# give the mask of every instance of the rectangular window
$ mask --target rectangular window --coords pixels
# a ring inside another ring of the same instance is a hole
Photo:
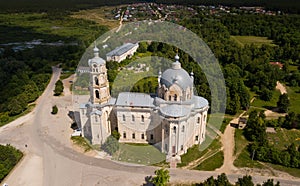
[[[135,133],[133,133],[132,136],[133,139],[135,139]]]
[[[126,139],[126,132],[123,132],[123,138]]]
[[[150,136],[151,141],[152,140],[153,140],[154,137],[152,133]]]
[[[144,139],[144,134],[141,134],[141,139]]]
[[[181,145],[181,150],[183,150],[183,145]]]
[[[198,141],[199,140],[199,136],[197,136],[199,135],[195,136],[195,141]]]

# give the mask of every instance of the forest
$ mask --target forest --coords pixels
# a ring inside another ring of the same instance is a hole
[[[23,156],[22,152],[9,145],[0,145],[0,183],[5,177],[19,161]]]

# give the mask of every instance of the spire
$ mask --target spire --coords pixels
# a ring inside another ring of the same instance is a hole
[[[191,71],[190,76],[192,80],[193,82],[194,80],[194,75],[193,71]]]
[[[95,58],[99,57],[99,49],[97,48],[96,41],[94,43],[94,50],[93,48],[94,53],[94,57],[97,57]]]
[[[175,62],[172,64],[172,68],[175,69],[181,69],[181,62],[180,64],[179,59],[178,52],[175,57]]]
[[[162,73],[160,68],[158,75],[158,84],[160,87],[160,81]]]

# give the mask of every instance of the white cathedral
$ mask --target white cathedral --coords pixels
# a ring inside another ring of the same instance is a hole
[[[80,120],[82,131],[82,135],[89,140],[93,144],[103,144],[108,136],[110,136],[112,131],[116,129],[121,135],[119,142],[134,143],[145,143],[152,144],[165,154],[167,159],[175,156],[177,157],[187,152],[187,149],[196,144],[201,144],[205,139],[205,135],[207,118],[207,114],[209,107],[208,101],[202,97],[194,95],[193,78],[193,72],[190,76],[181,66],[178,55],[175,56],[175,62],[172,63],[172,67],[162,73],[160,72],[158,78],[158,88],[155,96],[142,93],[125,92],[119,93],[116,99],[110,96],[109,82],[107,76],[106,61],[99,57],[99,50],[96,46],[94,49],[94,57],[87,62],[90,68],[89,77],[90,75],[90,98],[89,102],[80,105]]]

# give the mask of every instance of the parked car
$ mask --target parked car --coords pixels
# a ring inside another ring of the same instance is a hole
[[[82,136],[82,132],[81,129],[76,129],[76,131],[75,129],[71,135],[72,136]]]

